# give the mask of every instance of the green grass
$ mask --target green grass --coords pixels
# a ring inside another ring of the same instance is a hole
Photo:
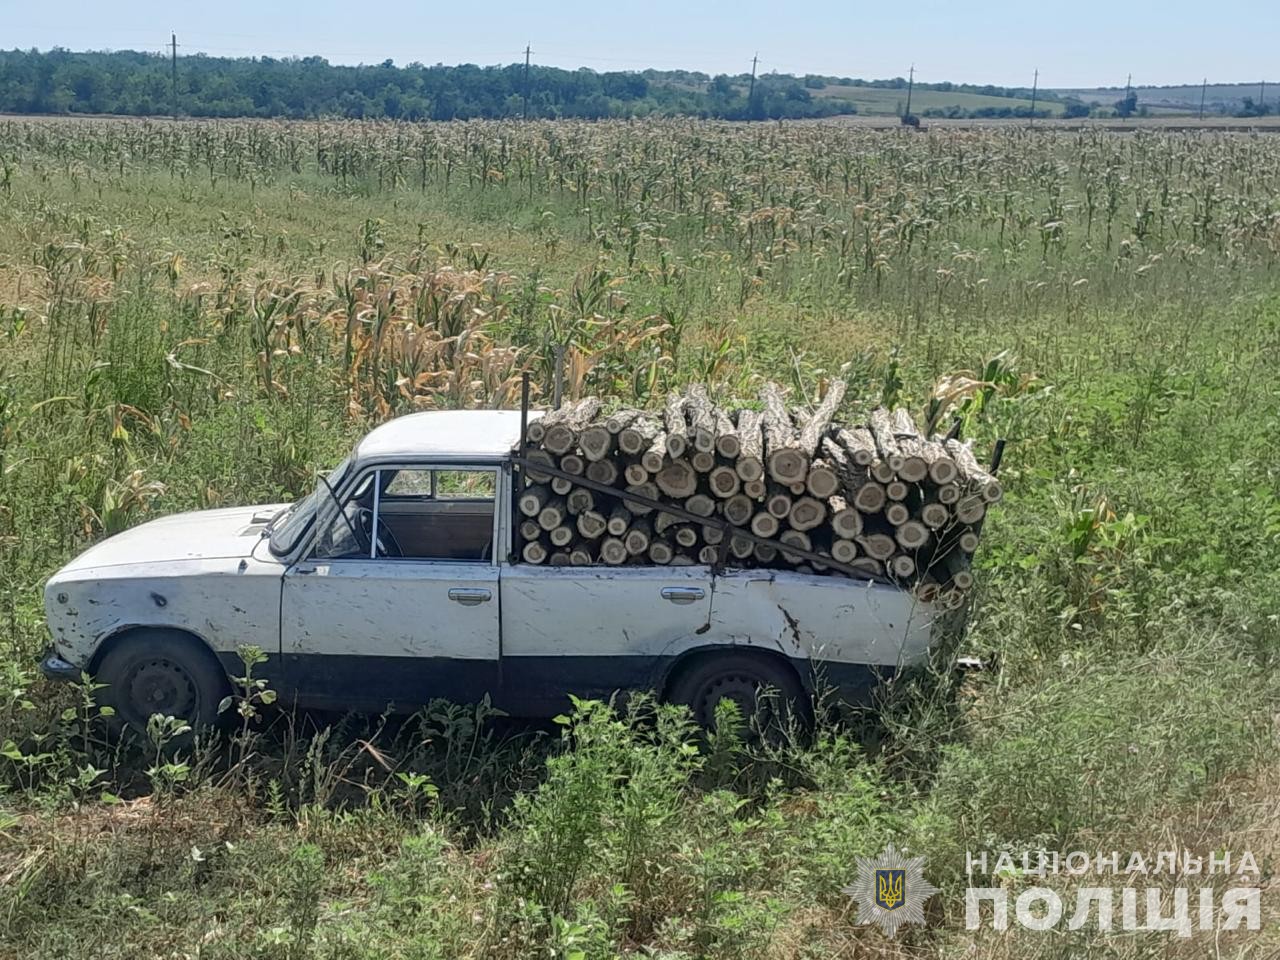
[[[1210,941],[1147,933],[1111,938],[964,931],[965,849],[1242,850],[1273,854],[1275,665],[1280,639],[1280,480],[1270,427],[1279,418],[1280,279],[1275,266],[1280,140],[1196,134],[967,130],[908,137],[836,127],[673,123],[425,126],[0,123],[0,870],[0,957],[692,957],[1205,955]],[[968,373],[989,385],[962,413],[980,452],[1006,436],[1005,501],[986,522],[964,650],[984,656],[991,669],[954,684],[946,667],[896,684],[878,714],[822,726],[812,742],[760,748],[729,734],[698,750],[680,713],[639,704],[637,718],[585,703],[560,730],[489,721],[484,711],[438,704],[413,720],[269,714],[231,737],[167,755],[142,742],[113,747],[102,740],[93,691],[57,688],[36,678],[42,580],[94,538],[164,512],[298,496],[374,422],[411,409],[510,400],[510,378],[527,366],[545,383],[552,346],[568,346],[579,388],[649,404],[690,379],[707,380],[721,399],[749,397],[765,375],[807,392],[822,378],[846,378],[849,410],[889,399],[923,412],[941,376]],[[927,929],[909,929],[895,947],[861,926],[840,888],[889,839],[925,855],[938,896]],[[1244,957],[1271,941],[1223,937],[1214,950]],[[273,293],[284,306],[267,322],[260,307]],[[382,317],[383,350],[366,350]]]
[[[990,96],[963,92],[916,89],[912,91],[911,103],[912,113],[921,114],[928,110],[946,110],[952,107],[970,111],[991,108],[1029,109],[1032,105],[1029,97],[1024,99]],[[811,91],[815,97],[838,99],[855,104],[860,115],[900,115],[906,107],[906,91],[880,88],[829,85],[819,90]],[[1036,111],[1046,110],[1055,116],[1062,112],[1062,103],[1046,100],[1037,100]]]

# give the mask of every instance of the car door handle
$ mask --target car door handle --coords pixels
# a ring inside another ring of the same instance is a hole
[[[492,594],[490,590],[481,588],[451,588],[448,592],[448,598],[463,605],[472,606],[491,600]]]
[[[661,590],[661,596],[670,602],[683,605],[692,603],[703,598],[705,594],[701,588],[693,587],[666,587]]]

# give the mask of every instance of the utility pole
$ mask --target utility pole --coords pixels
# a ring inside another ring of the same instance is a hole
[[[914,64],[912,64],[909,71],[909,76],[908,93],[904,116],[911,116],[911,103],[913,87],[914,69]]]
[[[1036,68],[1033,79],[1033,88],[1032,93],[1029,126],[1034,124],[1038,87],[1038,70]]]
[[[1264,78],[1261,82],[1259,104],[1259,116],[1265,115],[1265,100],[1266,82]]]
[[[530,65],[531,45],[527,42],[525,53],[524,74],[523,120],[528,120],[528,113],[530,90]]]
[[[755,85],[758,59],[758,52],[753,56],[747,108],[749,117],[753,109],[754,97],[754,89]]]
[[[1200,101],[1198,120],[1203,120],[1206,95],[1207,91],[1207,77],[1204,77],[1202,83],[1202,93]]]
[[[177,78],[177,67],[176,52],[177,46],[176,33],[171,33],[171,104],[173,116],[176,120],[178,113]]]

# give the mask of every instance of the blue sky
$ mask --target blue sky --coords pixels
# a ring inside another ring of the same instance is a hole
[[[801,4],[747,0],[720,4],[689,2],[486,2],[440,4],[392,0],[374,2],[227,0],[200,3],[142,0],[68,0],[44,4],[0,0],[0,47],[158,50],[176,30],[182,54],[200,51],[218,55],[324,56],[333,62],[505,63],[520,60],[526,41],[532,43],[535,63],[603,70],[682,67],[710,72],[744,73],[758,50],[761,72],[817,73],[878,78],[905,75],[913,61],[922,80],[1027,85],[1038,67],[1043,87],[1123,85],[1128,72],[1141,84],[1254,81],[1263,75],[1280,81],[1280,1],[1249,0],[1211,4],[1186,2],[1103,2],[1083,0],[1070,4],[921,0],[856,4],[838,0],[810,0]]]

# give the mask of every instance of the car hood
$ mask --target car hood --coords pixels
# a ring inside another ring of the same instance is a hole
[[[63,568],[63,572],[140,563],[165,563],[181,561],[248,557],[258,542],[267,523],[286,504],[274,504],[181,513],[150,521],[101,541],[78,556]]]

